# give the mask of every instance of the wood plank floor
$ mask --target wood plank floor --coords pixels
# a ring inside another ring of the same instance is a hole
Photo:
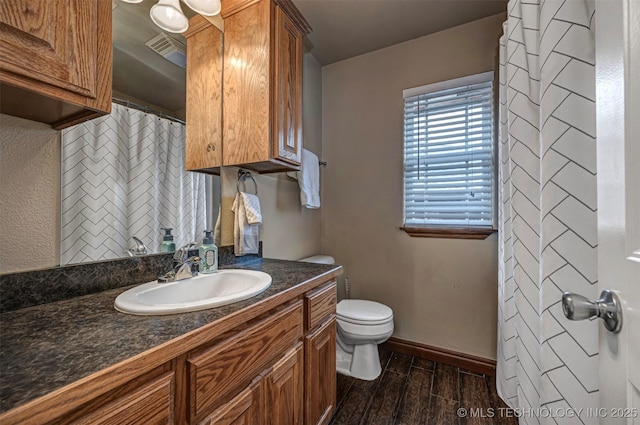
[[[509,425],[519,424],[511,411],[497,396],[494,377],[477,374],[461,369],[411,356],[380,349],[380,358],[383,371],[380,377],[373,381],[363,381],[337,374],[337,409],[330,425]],[[466,414],[462,414],[462,408]]]

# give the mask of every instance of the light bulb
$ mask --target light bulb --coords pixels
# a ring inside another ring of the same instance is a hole
[[[157,4],[152,7],[150,11],[150,17],[155,24],[166,31],[174,33],[182,33],[188,29],[188,20],[182,11],[178,0],[159,0]]]
[[[221,5],[220,0],[184,0],[182,1],[194,11],[202,15],[209,16],[213,16],[219,14],[221,9]]]

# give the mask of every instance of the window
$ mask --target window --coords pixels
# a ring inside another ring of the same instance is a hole
[[[415,236],[433,236],[454,235],[466,232],[484,237],[493,231],[495,203],[493,71],[471,76],[415,88],[404,90],[404,230]]]

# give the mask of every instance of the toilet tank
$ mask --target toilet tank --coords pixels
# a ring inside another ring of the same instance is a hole
[[[335,264],[335,260],[333,257],[326,255],[316,255],[308,257],[298,260],[298,261],[311,263],[322,264],[326,264],[331,265]]]

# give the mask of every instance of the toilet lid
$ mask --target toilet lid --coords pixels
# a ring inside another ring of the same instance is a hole
[[[358,324],[379,324],[387,322],[393,318],[393,311],[388,306],[374,301],[347,299],[339,302],[337,306],[337,315],[339,319]]]

